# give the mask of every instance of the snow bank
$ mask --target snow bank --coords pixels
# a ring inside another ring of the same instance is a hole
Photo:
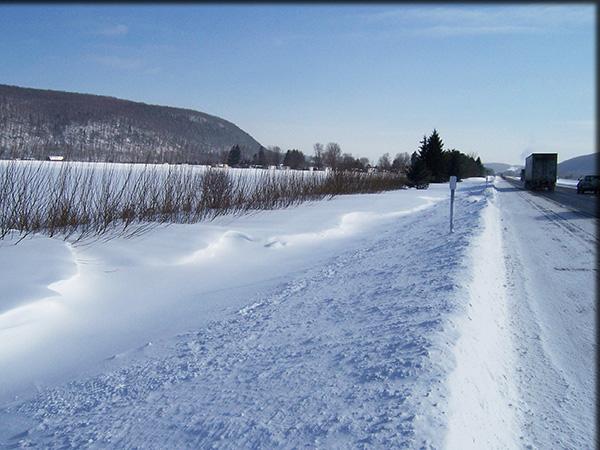
[[[0,304],[0,366],[4,367],[0,389],[0,399],[20,392],[24,393],[79,373],[93,373],[97,361],[153,340],[197,327],[244,304],[249,296],[280,282],[283,278],[334,254],[350,244],[355,245],[400,217],[430,206],[448,196],[447,186],[435,186],[427,191],[405,190],[380,194],[343,196],[327,201],[308,203],[295,208],[250,214],[242,217],[222,216],[209,223],[163,226],[137,238],[131,239],[122,238],[73,247],[64,242],[39,236],[28,238],[16,246],[9,240],[3,242],[0,251],[0,273],[8,274]]]
[[[455,208],[455,233],[448,234],[448,185],[434,185],[427,191],[406,190],[373,195],[356,195],[238,217],[221,217],[209,223],[160,227],[136,239],[119,239],[75,247],[53,239],[33,237],[14,247],[5,241],[0,247],[0,270],[5,288],[0,303],[0,445],[8,447],[179,448],[231,447],[236,448],[312,447],[337,448],[593,448],[595,433],[594,411],[595,351],[596,219],[571,219],[561,206],[526,191],[507,189],[508,183],[496,177],[495,185],[486,187],[482,178],[459,183]]]
[[[563,179],[559,178],[556,183],[557,185],[558,186],[572,188],[576,188],[578,183],[578,180],[567,179]]]
[[[0,441],[12,445],[172,448],[227,447],[379,447],[441,448],[448,414],[448,374],[453,367],[452,350],[458,335],[453,323],[467,305],[469,248],[485,204],[482,180],[461,182],[456,198],[454,234],[448,234],[448,185],[432,185],[428,191],[407,190],[374,195],[351,196],[238,218],[220,218],[213,223],[159,228],[137,240],[120,239],[74,249],[79,276],[60,285],[60,295],[52,298],[66,313],[50,323],[34,298],[25,331],[42,335],[35,345],[26,346],[20,355],[5,357],[0,363],[9,370],[2,373],[5,402],[0,411]],[[11,369],[33,361],[40,363],[27,372]],[[39,390],[24,398],[30,385]]]
[[[462,333],[454,349],[456,366],[449,379],[449,389],[450,393],[448,431],[445,449],[505,449],[518,447],[519,426],[514,409],[517,397],[514,376],[515,367],[514,348],[509,331],[509,324],[507,307],[506,278],[502,245],[502,234],[498,209],[495,200],[495,190],[488,188],[485,198],[488,204],[482,216],[483,229],[470,250],[470,267],[472,271],[469,284],[467,313],[459,316],[456,326]]]

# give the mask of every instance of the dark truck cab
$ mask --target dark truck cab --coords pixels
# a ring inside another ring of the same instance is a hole
[[[557,175],[557,153],[533,153],[527,157],[523,176],[524,186],[527,189],[547,189],[554,192]]]

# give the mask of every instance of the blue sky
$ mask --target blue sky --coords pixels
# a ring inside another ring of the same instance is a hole
[[[447,147],[478,154],[484,162],[522,163],[525,155],[533,151],[558,152],[560,161],[595,151],[595,7],[591,5],[376,5],[177,5],[0,5],[0,83],[21,86],[108,95],[142,102],[196,109],[234,122],[264,145],[278,145],[311,153],[314,142],[339,142],[343,151],[375,159],[382,153],[413,152],[422,136],[437,127]]]

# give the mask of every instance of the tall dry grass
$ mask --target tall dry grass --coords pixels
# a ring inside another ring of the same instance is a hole
[[[214,218],[224,214],[242,214],[250,211],[289,207],[310,200],[318,200],[344,194],[373,193],[406,187],[406,181],[403,177],[388,173],[358,173],[346,172],[316,173],[292,171],[286,172],[263,170],[235,170],[176,165],[140,165],[59,163],[48,162],[32,164],[15,161],[5,161],[0,163],[0,239],[16,233],[21,239],[33,233],[57,236],[76,242],[91,238],[108,238],[120,235],[134,236],[163,223],[193,223]]]

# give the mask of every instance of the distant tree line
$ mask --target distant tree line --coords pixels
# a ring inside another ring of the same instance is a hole
[[[309,167],[319,170],[326,168],[338,171],[364,172],[368,171],[389,172],[406,175],[411,185],[421,185],[433,182],[447,182],[450,176],[454,175],[459,180],[469,177],[483,176],[489,173],[484,167],[479,157],[473,154],[465,154],[455,149],[445,150],[443,141],[435,128],[430,136],[424,136],[417,151],[410,155],[406,152],[398,153],[392,159],[389,153],[384,153],[378,160],[376,165],[372,165],[367,157],[355,157],[350,153],[343,153],[339,143],[331,142],[326,145],[315,143],[313,147],[314,154],[308,156],[298,149],[289,149],[283,154],[280,147],[274,146],[267,148],[261,147],[258,152],[253,155],[252,159],[243,159],[239,146],[234,145],[228,154],[224,156],[223,162],[235,167],[262,167],[283,165],[293,169],[305,169]]]
[[[411,183],[417,185],[432,182],[447,182],[450,176],[456,176],[458,180],[470,177],[484,176],[486,171],[479,157],[472,154],[467,155],[455,149],[448,150],[444,150],[443,146],[443,142],[435,128],[429,137],[424,136],[420,143],[419,149],[412,154],[410,160],[410,166],[407,175]]]
[[[251,167],[286,166],[292,169],[306,169],[311,167],[318,171],[327,168],[338,171],[364,172],[369,171],[390,172],[406,174],[410,166],[410,156],[407,152],[397,154],[392,160],[389,153],[383,154],[379,159],[377,165],[372,165],[368,157],[354,157],[351,153],[343,152],[340,145],[334,141],[327,144],[315,143],[313,147],[314,155],[307,155],[297,149],[289,149],[284,153],[279,146],[261,147],[257,153],[253,154],[252,158],[244,158],[243,154],[238,145],[233,145],[229,151],[222,154],[221,162],[233,167]]]

